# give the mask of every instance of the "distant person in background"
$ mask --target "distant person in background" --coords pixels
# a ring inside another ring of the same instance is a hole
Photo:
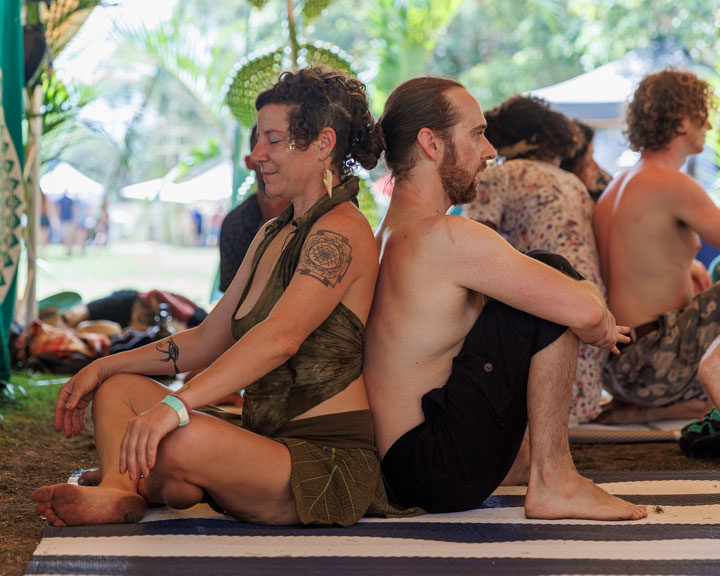
[[[619,323],[632,327],[631,343],[619,346],[621,353],[607,362],[604,385],[614,398],[600,418],[603,423],[634,423],[658,420],[697,418],[720,401],[720,285],[712,284],[708,273],[694,258],[701,245],[701,238],[711,245],[720,247],[720,210],[699,183],[681,170],[688,157],[703,152],[707,133],[711,128],[710,117],[716,103],[712,88],[707,82],[688,72],[667,70],[643,78],[627,110],[627,136],[632,149],[641,153],[638,163],[617,176],[600,198],[594,216],[594,224],[603,271],[609,294],[609,306]]]
[[[222,292],[226,291],[242,262],[254,237],[263,224],[269,220],[278,216],[289,204],[288,199],[272,198],[265,193],[265,185],[259,166],[252,162],[250,155],[246,155],[245,160],[247,168],[254,171],[256,175],[256,192],[227,214],[222,224],[219,238],[220,260],[220,283],[219,288]],[[257,142],[257,128],[253,126],[250,139],[250,150],[254,148]]]
[[[95,228],[94,245],[99,246],[103,246],[107,244],[108,236],[108,227],[109,219],[107,199],[106,197],[100,206],[96,223]]]
[[[50,242],[52,233],[50,216],[48,208],[48,202],[45,194],[41,193],[40,231],[39,241],[40,247],[44,249],[48,244]]]
[[[78,198],[75,202],[74,215],[74,219],[72,231],[72,245],[78,245],[81,252],[84,252],[88,241],[90,226],[89,207],[82,199]]]
[[[203,238],[204,231],[203,220],[203,216],[199,209],[193,208],[191,212],[191,216],[194,228],[195,240],[195,244],[199,246],[204,246],[204,236]]]
[[[60,226],[60,238],[66,247],[67,255],[72,255],[72,249],[74,241],[75,216],[75,203],[68,195],[66,189],[62,196],[57,202],[59,214]]]
[[[578,176],[583,182],[587,188],[593,201],[596,202],[603,191],[613,177],[600,167],[594,159],[594,145],[593,140],[595,132],[593,128],[578,120],[573,120],[576,130],[577,147],[569,155],[563,158],[560,164],[561,168]]]
[[[561,113],[551,110],[547,102],[539,98],[517,95],[486,113],[488,139],[497,147],[498,155],[505,159],[500,165],[488,168],[480,177],[477,198],[465,208],[465,215],[498,231],[518,250],[524,253],[536,249],[557,253],[565,257],[585,279],[595,284],[605,297],[605,289],[601,276],[592,223],[594,204],[584,183],[576,176],[560,168],[562,158],[574,155],[578,144],[576,129],[571,121]],[[570,423],[585,423],[599,415],[602,389],[602,369],[609,352],[581,342],[570,406]],[[590,177],[597,167],[592,160],[587,170]]]
[[[154,318],[158,311],[160,302],[168,305],[178,325],[174,327],[178,331],[199,325],[208,314],[203,309],[184,296],[166,291],[156,290],[141,293],[135,290],[124,289],[115,291],[107,296],[73,306],[62,314],[62,319],[64,327],[75,327],[85,321],[105,320],[117,323],[123,328],[131,328],[137,330],[144,330],[153,325]]]
[[[207,246],[218,246],[221,227],[225,216],[225,211],[223,207],[217,206],[210,219],[210,228],[207,236],[206,243]]]

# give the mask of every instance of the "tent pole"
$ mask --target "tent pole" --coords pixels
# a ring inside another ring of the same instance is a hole
[[[38,309],[36,295],[37,263],[37,237],[40,224],[40,212],[39,207],[41,202],[39,180],[41,160],[40,155],[40,147],[42,128],[42,118],[40,114],[42,103],[42,87],[38,85],[33,88],[29,118],[30,132],[30,139],[33,145],[33,151],[28,182],[28,193],[29,201],[27,209],[28,224],[27,245],[28,268],[27,275],[27,282],[25,294],[25,322],[27,323],[38,317]]]

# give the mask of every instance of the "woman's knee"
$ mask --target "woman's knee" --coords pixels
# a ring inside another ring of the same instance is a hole
[[[104,409],[113,409],[122,405],[129,405],[138,413],[144,411],[139,409],[143,406],[135,406],[138,402],[148,396],[148,390],[152,383],[149,379],[142,376],[131,374],[120,374],[111,376],[102,382],[96,390],[93,400],[93,415]]]
[[[116,404],[123,401],[127,396],[129,391],[126,385],[126,375],[114,375],[102,382],[95,392],[93,400],[93,410],[95,412],[99,408],[106,404]]]

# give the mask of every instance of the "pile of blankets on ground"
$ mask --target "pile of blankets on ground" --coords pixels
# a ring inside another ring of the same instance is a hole
[[[14,322],[9,352],[14,366],[21,369],[31,369],[58,374],[73,374],[97,358],[145,345],[159,338],[158,312],[161,307],[167,310],[176,328],[184,329],[199,324],[206,315],[205,311],[190,300],[180,295],[159,290],[147,291],[127,299],[128,291],[123,291],[122,298],[114,297],[115,293],[106,298],[88,304],[91,319],[75,326],[66,326],[57,310],[51,315],[32,320],[26,327]],[[143,307],[145,319],[137,322],[137,314],[133,313],[134,321],[130,323],[131,313],[129,309],[133,307]],[[118,322],[116,315],[118,308],[124,306],[129,308],[120,314],[128,320]],[[113,310],[115,317],[103,319],[103,308]]]

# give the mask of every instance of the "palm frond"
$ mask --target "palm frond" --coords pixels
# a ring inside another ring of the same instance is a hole
[[[254,124],[257,116],[254,103],[258,94],[276,82],[281,72],[291,68],[289,48],[285,47],[250,56],[237,64],[234,73],[226,82],[227,88],[226,101],[234,117],[244,126],[249,128]],[[354,75],[351,63],[351,57],[337,47],[328,43],[302,43],[298,52],[298,65],[302,67],[321,65],[331,68],[342,69]]]
[[[223,51],[218,47],[223,45],[221,38],[213,47],[209,47],[204,39],[195,31],[189,31],[176,16],[171,21],[151,30],[143,23],[136,25],[116,24],[116,34],[126,48],[133,48],[137,57],[148,61],[174,78],[187,90],[205,111],[205,115],[210,122],[214,123],[221,134],[226,132],[227,109],[224,104],[224,81],[227,74],[219,63]]]
[[[45,12],[44,16],[45,24],[45,33],[53,58],[58,56],[83,25],[92,12],[94,8],[101,4],[101,0],[55,0]]]

